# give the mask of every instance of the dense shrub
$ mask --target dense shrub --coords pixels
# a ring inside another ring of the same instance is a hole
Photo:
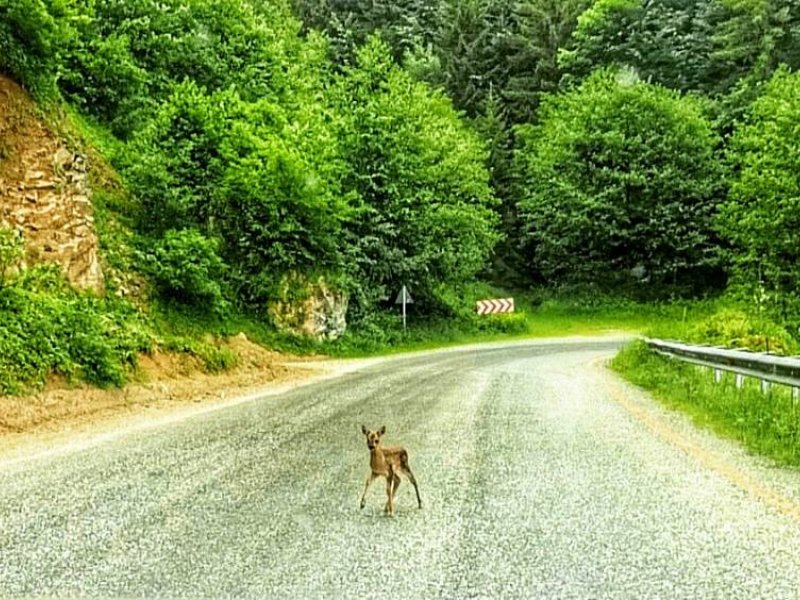
[[[763,316],[759,317],[751,315],[742,310],[732,309],[726,309],[718,312],[703,320],[691,328],[687,336],[687,340],[707,344],[711,344],[737,348],[743,348],[755,351],[767,351],[779,354],[795,354],[800,348],[797,341],[782,327]]]
[[[132,190],[144,206],[141,227],[156,236],[173,227],[197,228],[223,240],[220,251],[235,270],[242,296],[249,303],[262,302],[283,273],[292,270],[339,269],[343,254],[341,239],[342,224],[349,214],[347,199],[337,192],[336,175],[342,168],[336,157],[336,145],[321,106],[311,101],[293,113],[269,101],[245,102],[234,90],[207,94],[190,81],[177,86],[168,101],[161,106],[152,121],[135,136],[130,146],[132,152],[124,167]]]
[[[56,95],[55,75],[58,69],[58,50],[72,34],[63,17],[66,4],[62,1],[22,0],[0,0],[0,71],[11,76],[40,98],[51,99]]]
[[[139,229],[160,235],[168,229],[208,226],[214,194],[219,185],[224,167],[220,147],[230,132],[232,122],[241,111],[241,102],[235,93],[208,94],[190,81],[175,86],[172,93],[143,128],[137,133],[128,146],[127,155],[119,161],[131,190],[142,206],[142,218],[139,224]]]
[[[99,385],[120,385],[125,382],[129,369],[135,366],[138,352],[152,349],[153,341],[134,309],[118,301],[104,301],[90,294],[77,292],[68,287],[56,268],[43,266],[26,271],[9,286],[0,289],[0,393],[21,393],[27,386],[43,384],[47,376],[54,372],[71,378],[84,380]]]
[[[122,113],[134,111],[145,101],[146,84],[149,74],[137,64],[130,50],[130,36],[111,33],[105,37],[97,36],[97,24],[93,18],[75,19],[78,33],[70,39],[70,43],[62,50],[63,57],[60,66],[59,86],[66,97],[83,111],[111,124],[119,121]]]
[[[219,186],[213,214],[225,243],[227,257],[241,279],[240,292],[247,303],[259,305],[272,296],[282,276],[289,272],[324,272],[338,276],[348,253],[345,229],[352,216],[350,203],[353,196],[340,189],[339,180],[346,166],[338,155],[338,146],[331,120],[318,102],[309,100],[303,108],[290,112],[268,102],[248,104],[246,117],[235,122],[223,147],[226,163],[223,176]]]
[[[226,274],[227,267],[218,254],[218,241],[206,237],[195,229],[168,230],[162,239],[156,243],[153,254],[149,256],[152,276],[160,291],[165,297],[206,309],[211,312],[222,313],[226,310],[228,303],[223,292],[222,282]]]
[[[70,4],[69,35],[60,48],[59,84],[69,98],[90,113],[107,121],[119,135],[126,137],[146,123],[152,111],[173,92],[173,86],[188,80],[210,93],[234,87],[249,99],[263,98],[284,99],[292,96],[310,60],[307,49],[315,44],[298,38],[299,24],[292,16],[286,3],[278,0],[258,4],[244,0],[221,0],[212,4],[201,0],[138,0],[76,0]]]

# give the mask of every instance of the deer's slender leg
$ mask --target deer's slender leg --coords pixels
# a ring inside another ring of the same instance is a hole
[[[416,495],[418,502],[418,508],[422,508],[422,504],[416,480],[413,474],[407,464],[401,466],[401,470],[408,478],[414,487]]]
[[[394,498],[396,495],[398,489],[401,482],[401,479],[397,473],[394,473],[393,478],[393,486],[392,497]]]
[[[365,500],[367,491],[372,482],[376,479],[377,475],[370,473],[367,477],[365,485],[360,504],[360,508],[363,509],[365,506]]]
[[[393,480],[396,475],[391,469],[387,478],[386,493],[387,491],[387,501],[385,511],[387,514],[392,515],[393,513]]]

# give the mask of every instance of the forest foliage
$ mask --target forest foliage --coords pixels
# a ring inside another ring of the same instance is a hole
[[[798,321],[796,248],[791,206],[797,197],[798,175],[791,162],[797,153],[796,105],[790,91],[800,66],[800,3],[796,0],[498,0],[441,0],[432,4],[421,0],[336,2],[332,0],[294,0],[309,29],[324,30],[334,42],[328,52],[335,65],[348,65],[353,48],[366,33],[377,31],[393,42],[396,59],[416,76],[445,91],[489,145],[492,184],[499,201],[503,239],[496,247],[489,274],[501,281],[530,285],[590,284],[651,298],[719,293],[725,287],[783,321]],[[780,218],[768,219],[769,210],[780,212]]]
[[[800,323],[798,240],[800,76],[800,0],[219,0],[0,0],[0,70],[22,83],[43,102],[64,100],[117,139],[110,159],[121,173],[132,202],[142,268],[165,298],[223,313],[233,307],[259,313],[288,273],[322,274],[349,293],[351,322],[368,321],[387,295],[406,282],[416,292],[422,314],[452,314],[453,291],[479,278],[507,285],[589,285],[650,299],[716,294],[728,287],[789,323]]]

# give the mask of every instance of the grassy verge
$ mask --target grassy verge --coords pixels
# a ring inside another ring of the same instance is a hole
[[[721,435],[739,441],[752,452],[769,457],[782,464],[800,466],[800,408],[792,398],[790,390],[782,386],[773,386],[768,393],[762,393],[758,381],[747,380],[742,389],[737,389],[732,375],[725,375],[720,383],[715,383],[709,370],[662,357],[650,351],[644,343],[637,341],[625,348],[612,362],[612,367],[629,381],[646,389],[667,406],[687,413],[698,425],[710,428]]]
[[[188,308],[163,304],[156,306],[152,312],[159,331],[174,337],[196,339],[205,335],[230,336],[244,331],[248,338],[267,347],[296,354],[319,354],[345,358],[392,354],[472,343],[572,335],[590,335],[614,332],[640,333],[656,325],[665,326],[676,321],[696,322],[716,310],[716,305],[710,302],[640,303],[606,297],[576,298],[551,297],[543,299],[540,292],[514,293],[477,284],[460,301],[460,307],[449,315],[436,318],[421,316],[415,312],[416,307],[411,305],[408,316],[408,327],[404,331],[399,307],[390,306],[351,326],[342,338],[331,342],[321,342],[280,333],[265,322],[243,314],[227,314],[223,319],[207,313],[193,312]],[[472,309],[476,298],[501,297],[514,296],[517,312],[508,315],[476,316]]]

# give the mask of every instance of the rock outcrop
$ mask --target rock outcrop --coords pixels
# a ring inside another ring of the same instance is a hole
[[[318,339],[333,340],[343,335],[346,329],[346,316],[349,298],[347,294],[332,287],[321,276],[312,281],[298,274],[292,274],[282,280],[280,298],[269,303],[268,310],[273,324],[280,330]]]
[[[86,157],[69,149],[66,144],[50,131],[37,115],[35,105],[20,87],[0,75],[0,226],[17,230],[24,236],[26,251],[23,267],[39,262],[52,262],[60,265],[70,282],[77,287],[93,289],[99,293],[103,293],[104,279],[99,257],[99,245],[95,229],[87,177]]]

